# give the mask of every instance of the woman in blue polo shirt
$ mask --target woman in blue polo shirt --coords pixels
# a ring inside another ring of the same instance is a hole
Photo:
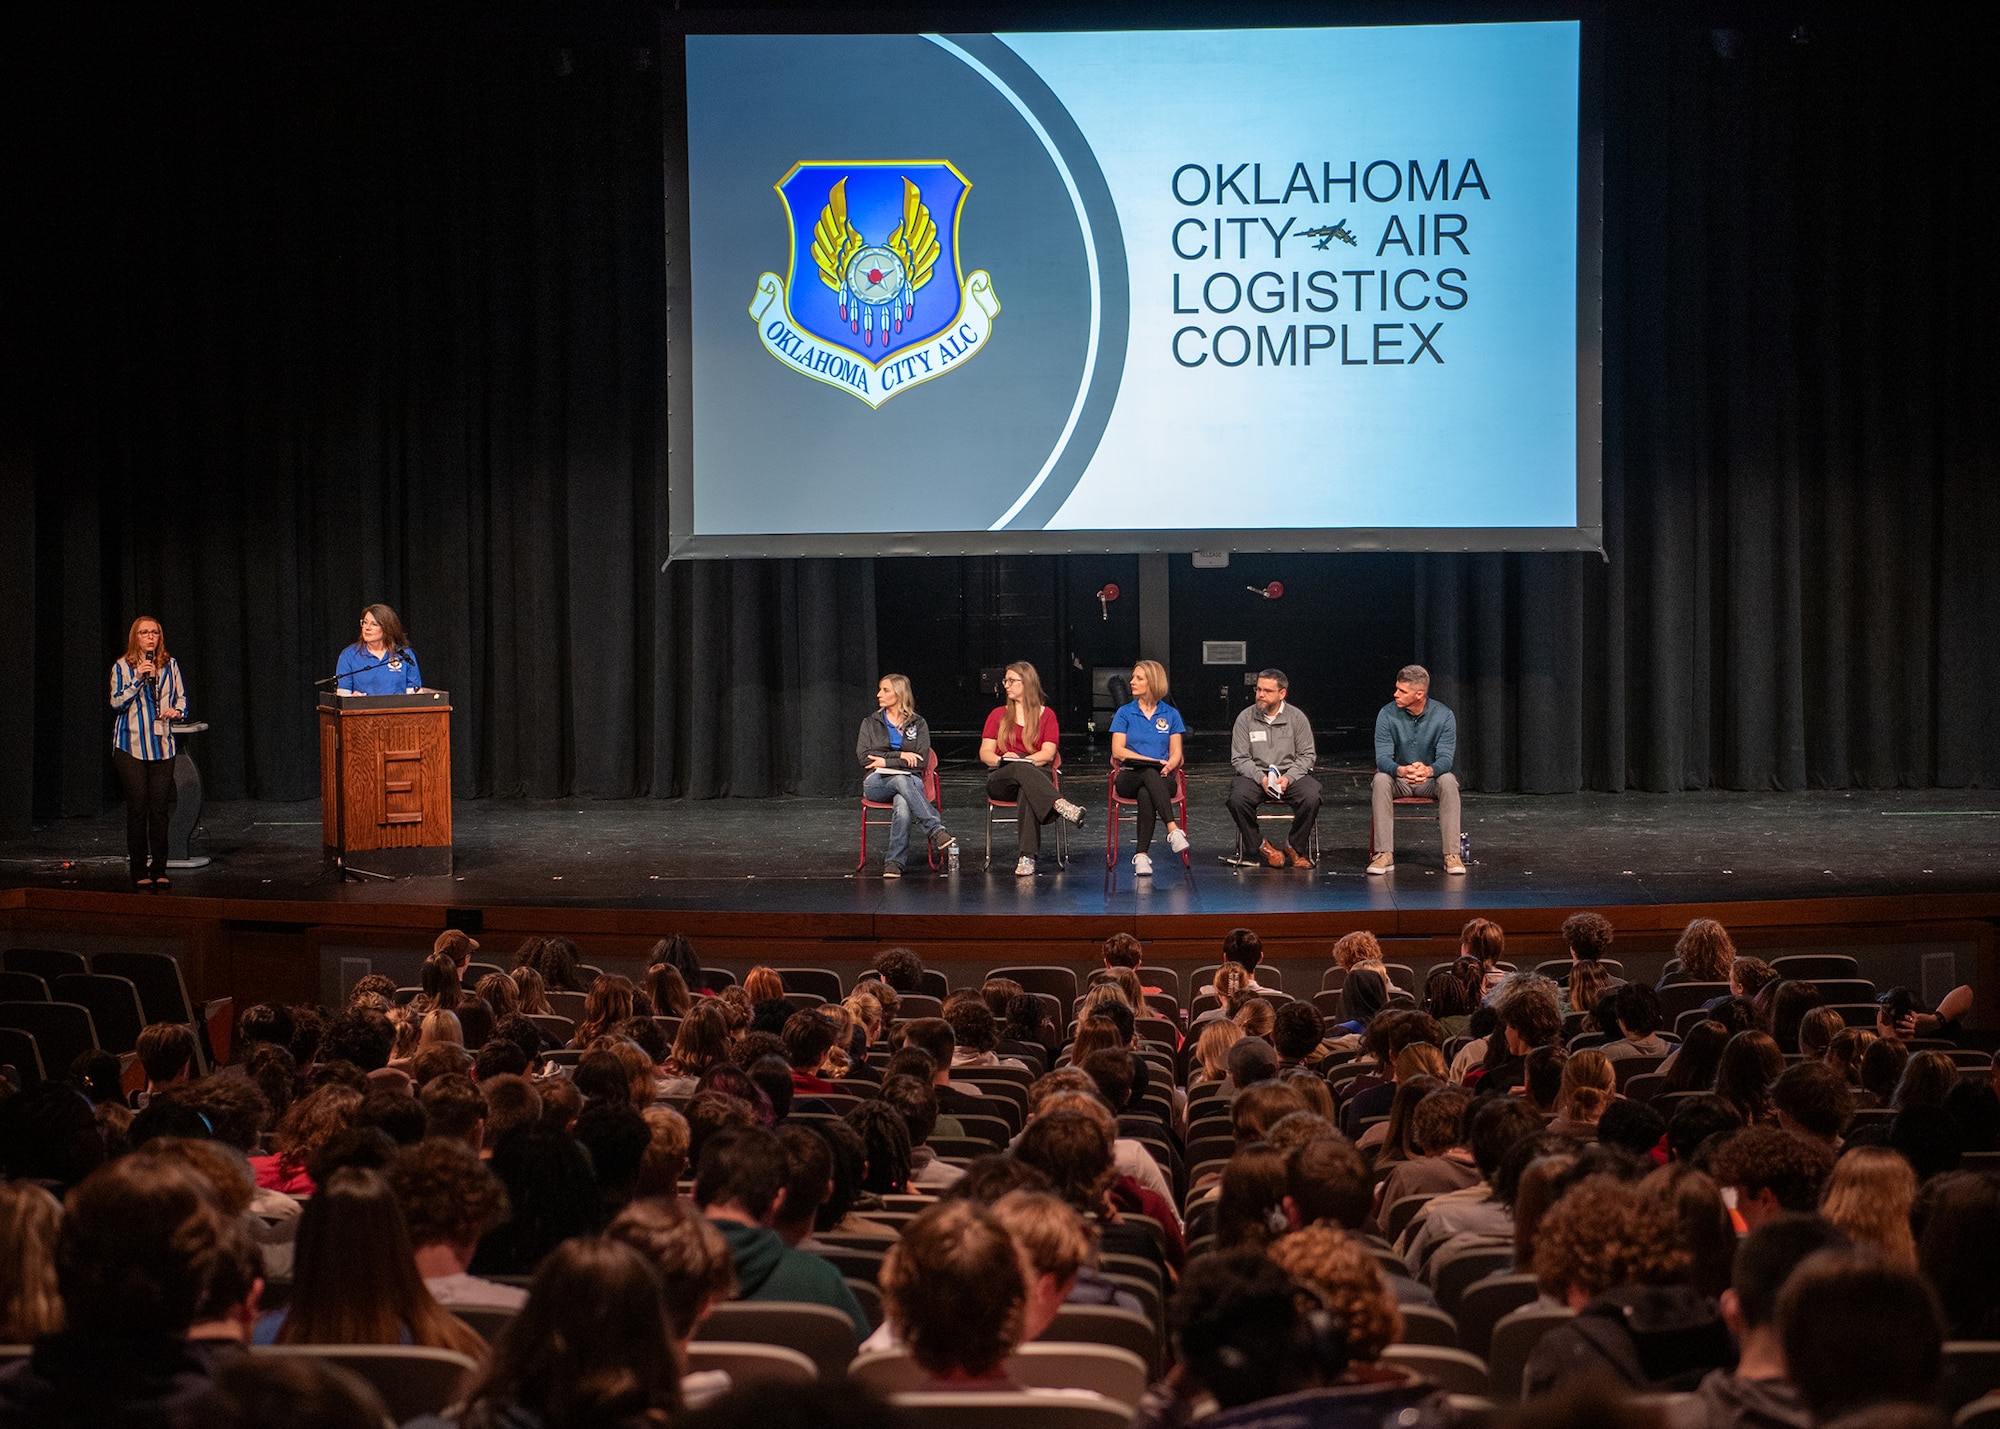
[[[359,639],[341,652],[336,670],[340,693],[380,695],[414,692],[424,687],[414,652],[407,648],[405,632],[394,610],[382,603],[368,605],[360,616]]]
[[[169,827],[176,798],[174,763],[178,750],[171,724],[184,718],[189,704],[179,665],[167,652],[161,622],[149,616],[140,616],[130,626],[126,653],[111,668],[109,704],[114,711],[113,760],[126,798],[128,859],[133,884],[145,888],[169,886],[166,868]]]
[[[1112,757],[1118,767],[1114,786],[1119,797],[1136,800],[1136,851],[1133,857],[1134,876],[1149,876],[1152,871],[1149,849],[1157,818],[1165,819],[1169,845],[1178,854],[1189,847],[1185,832],[1174,822],[1170,778],[1184,763],[1183,738],[1186,728],[1177,710],[1167,702],[1168,680],[1164,667],[1158,661],[1137,661],[1130,676],[1133,699],[1117,710],[1111,723]]]

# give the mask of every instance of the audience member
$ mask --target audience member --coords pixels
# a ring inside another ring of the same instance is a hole
[[[236,1357],[219,1366],[212,1385],[189,1403],[179,1422],[194,1429],[264,1429],[281,1424],[288,1429],[380,1429],[389,1419],[378,1392],[357,1374],[328,1361],[300,1356]]]
[[[508,1202],[500,1181],[462,1140],[437,1138],[403,1150],[388,1170],[388,1181],[402,1212],[418,1270],[428,1291],[439,1305],[518,1309],[526,1300],[525,1290],[469,1274],[468,1268],[482,1238],[508,1218]]]
[[[1783,1212],[1810,1213],[1817,1210],[1820,1192],[1833,1165],[1833,1155],[1823,1144],[1773,1126],[1753,1126],[1721,1142],[1710,1157],[1707,1172],[1723,1190],[1743,1228],[1751,1232]]]
[[[467,1270],[483,1276],[532,1274],[544,1257],[565,1239],[594,1233],[601,1224],[597,1186],[587,1154],[565,1131],[544,1119],[517,1127],[496,1139],[489,1165],[504,1187],[510,1211],[508,1220],[483,1236]]]
[[[1778,1327],[1787,1374],[1816,1423],[1823,1424],[1878,1404],[1932,1404],[1942,1379],[1943,1326],[1933,1294],[1915,1274],[1889,1266],[1871,1252],[1828,1248],[1806,1258],[1785,1282],[1778,1298]]]
[[[925,1373],[927,1389],[1016,1391],[1021,1387],[1006,1374],[1005,1360],[1024,1339],[1028,1296],[1022,1256],[1008,1232],[992,1212],[969,1200],[957,1200],[930,1207],[911,1221],[884,1261],[881,1278],[885,1314],[895,1336]]]
[[[694,1333],[715,1305],[731,1299],[735,1288],[734,1267],[729,1245],[714,1225],[681,1203],[641,1200],[630,1204],[607,1226],[606,1237],[629,1244],[645,1257],[659,1278],[668,1332],[683,1360]],[[731,1378],[725,1370],[684,1372],[679,1383],[682,1401],[688,1409],[697,1409],[731,1389]]]
[[[1908,1162],[1895,1151],[1873,1147],[1859,1147],[1838,1158],[1826,1181],[1820,1207],[1821,1215],[1857,1245],[1875,1250],[1891,1265],[1914,1272],[1918,1264],[1917,1248],[1911,1227],[1911,1214],[1918,1190],[1917,1179]]]

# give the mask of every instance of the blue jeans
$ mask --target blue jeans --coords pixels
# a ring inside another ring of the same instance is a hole
[[[873,802],[894,803],[886,861],[901,866],[905,864],[911,823],[915,822],[927,841],[941,826],[941,819],[924,794],[922,774],[916,770],[906,774],[870,771],[864,779],[863,796]]]

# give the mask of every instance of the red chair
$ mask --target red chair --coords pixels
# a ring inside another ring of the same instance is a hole
[[[889,801],[876,801],[863,797],[861,801],[861,822],[860,851],[855,868],[857,872],[865,866],[868,854],[868,831],[871,826],[887,828],[893,824],[894,804]],[[943,804],[936,751],[932,749],[928,754],[923,773],[923,792],[936,811],[942,816]],[[929,865],[934,871],[938,865],[937,850],[925,839]],[[885,818],[870,819],[871,812],[883,813]]]
[[[1018,801],[994,799],[989,793],[987,800],[988,812],[985,841],[985,864],[990,870],[993,828],[995,824],[1019,824]],[[1054,821],[1056,832],[1056,855],[1058,868],[1066,868],[1069,821],[1058,816]],[[1059,750],[1049,770],[1051,781],[1060,796],[1061,789],[1060,773],[1062,760]],[[995,810],[1016,811],[1013,818],[995,818]]]
[[[1121,808],[1133,810],[1131,819],[1136,828],[1136,797],[1128,798],[1119,795],[1116,788],[1116,776],[1122,766],[1115,759],[1111,765],[1107,786],[1108,805],[1110,812],[1105,866],[1108,870],[1117,864],[1120,846]],[[1176,819],[1185,834],[1188,828],[1187,813],[1186,768],[1184,763],[1174,770],[1170,802]],[[1191,867],[1188,853],[1184,850],[1180,855],[1185,866]]]

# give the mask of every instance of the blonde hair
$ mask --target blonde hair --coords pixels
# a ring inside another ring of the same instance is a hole
[[[1211,1081],[1221,1081],[1226,1078],[1228,1053],[1234,1045],[1248,1035],[1240,1024],[1223,1017],[1208,1025],[1200,1034],[1196,1043],[1195,1056],[1200,1065],[1203,1079]]]
[[[422,1020],[418,1048],[446,1044],[463,1048],[464,1040],[462,1025],[456,1014],[448,1010],[439,1009],[425,1014]]]
[[[1261,997],[1252,996],[1235,1014],[1233,1019],[1243,1026],[1249,1036],[1268,1037],[1275,1027],[1275,1012],[1270,1003]]]
[[[887,683],[895,696],[897,704],[892,712],[899,725],[908,723],[915,715],[913,690],[909,678],[899,673],[889,673],[882,676],[877,685]]]
[[[1909,1216],[1917,1191],[1917,1181],[1910,1163],[1899,1153],[1885,1147],[1862,1146],[1847,1152],[1836,1161],[1822,1193],[1821,1215],[1857,1243],[1872,1248],[1902,1269],[1917,1270],[1917,1253]]]
[[[1141,672],[1145,675],[1149,689],[1149,698],[1157,704],[1165,703],[1168,699],[1169,689],[1168,675],[1164,667],[1160,662],[1148,659],[1136,661],[1133,668],[1137,672]]]
[[[1267,1253],[1273,1262],[1315,1293],[1343,1326],[1350,1360],[1369,1365],[1380,1359],[1385,1349],[1400,1339],[1405,1327],[1397,1302],[1373,1256],[1358,1240],[1322,1222],[1284,1236],[1271,1245]]]
[[[851,992],[842,1005],[856,1024],[868,1030],[871,1043],[878,1039],[885,1022],[884,1010],[880,1000],[871,993],[858,991]]]
[[[60,1204],[46,1190],[26,1182],[0,1182],[0,1341],[25,1345],[40,1335],[63,1329],[63,1308],[56,1279],[55,1248],[62,1215]]]
[[[1579,1122],[1595,1122],[1615,1097],[1615,1070],[1606,1055],[1593,1047],[1573,1052],[1565,1062],[1556,1104],[1558,1114]]]
[[[1137,1015],[1138,1009],[1134,1008],[1124,989],[1116,981],[1095,984],[1085,995],[1078,1009],[1079,1023],[1097,1014],[1097,1009],[1109,1003],[1115,1003],[1126,1007]]]
[[[1602,962],[1594,960],[1579,960],[1571,966],[1568,985],[1568,1002],[1571,1012],[1590,1014],[1595,1012],[1613,979],[1613,974]]]
[[[537,969],[522,964],[510,970],[509,975],[518,989],[518,1009],[521,1015],[550,1015],[554,1011],[547,999],[545,980]]]
[[[1443,1081],[1448,1079],[1448,1065],[1440,1048],[1430,1043],[1414,1043],[1406,1045],[1394,1058],[1394,1078],[1399,1084],[1419,1075],[1431,1075]]]
[[[1364,963],[1382,964],[1383,956],[1379,942],[1371,932],[1358,931],[1342,936],[1332,947],[1332,958],[1341,969],[1350,971],[1355,967]]]
[[[1073,1207],[1049,1193],[1015,1190],[992,1203],[992,1215],[1005,1228],[1037,1277],[1050,1274],[1063,1286],[1072,1282],[1080,1269],[1097,1263],[1097,1246],[1093,1232]]]
[[[1038,674],[1032,664],[1022,661],[1009,664],[1006,671],[1020,676],[1022,681],[1021,708],[1024,724],[1018,743],[1020,747],[1030,752],[1039,748],[1039,733],[1044,705],[1044,693]],[[1004,750],[1008,747],[1016,730],[1014,701],[1006,697],[1003,683],[1002,717],[996,733],[996,747]]]

